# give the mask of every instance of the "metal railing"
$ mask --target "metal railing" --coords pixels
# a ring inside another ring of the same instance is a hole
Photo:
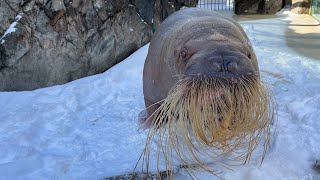
[[[199,0],[198,5],[197,7],[201,8],[205,8],[217,11],[233,11],[234,9],[234,0]]]

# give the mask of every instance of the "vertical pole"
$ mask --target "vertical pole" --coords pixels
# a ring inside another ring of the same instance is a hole
[[[211,9],[213,9],[214,11],[213,2],[212,0],[210,2]]]

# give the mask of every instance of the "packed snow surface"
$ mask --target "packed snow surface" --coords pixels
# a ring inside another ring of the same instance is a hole
[[[147,134],[147,130],[139,130],[138,115],[144,108],[142,88],[142,73],[144,61],[148,50],[147,44],[125,60],[104,73],[74,81],[64,85],[51,87],[28,92],[0,92],[0,179],[78,179],[98,179],[132,172],[143,150]],[[235,167],[231,170],[225,169],[220,176],[226,179],[247,180],[269,180],[273,179],[290,180],[311,180],[320,179],[320,175],[315,172],[312,167],[316,160],[320,158],[320,59],[309,57],[294,50],[287,45],[285,35],[292,15],[283,13],[272,18],[255,20],[251,19],[240,22],[247,33],[255,50],[259,60],[261,74],[264,81],[269,84],[276,100],[278,120],[272,129],[273,135],[270,149],[260,167],[260,155],[254,154],[249,164]],[[199,179],[219,179],[214,176],[202,172],[197,173]],[[183,170],[176,172],[176,179],[187,179],[189,175]],[[156,169],[154,159],[150,165]],[[262,147],[258,147],[257,152],[261,151]]]

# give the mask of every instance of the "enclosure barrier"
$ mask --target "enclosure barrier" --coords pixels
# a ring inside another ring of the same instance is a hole
[[[204,8],[213,10],[218,11],[233,11],[234,9],[234,0],[199,0],[198,5],[199,8]]]

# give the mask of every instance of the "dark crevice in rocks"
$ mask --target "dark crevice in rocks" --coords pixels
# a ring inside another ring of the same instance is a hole
[[[20,3],[21,6],[23,6],[31,1],[32,0],[22,0]]]
[[[65,11],[60,10],[55,13],[56,14],[52,19],[50,24],[52,25],[50,26],[55,26],[58,21],[63,18],[64,18],[65,13],[63,12]]]
[[[10,4],[10,2],[9,4],[7,0],[4,0],[4,1],[10,9],[12,11],[17,15],[18,13]]]
[[[66,42],[71,44],[75,47],[77,48],[75,49],[79,49],[80,48],[76,46],[78,45],[75,45],[73,41],[69,39],[66,39]]]

